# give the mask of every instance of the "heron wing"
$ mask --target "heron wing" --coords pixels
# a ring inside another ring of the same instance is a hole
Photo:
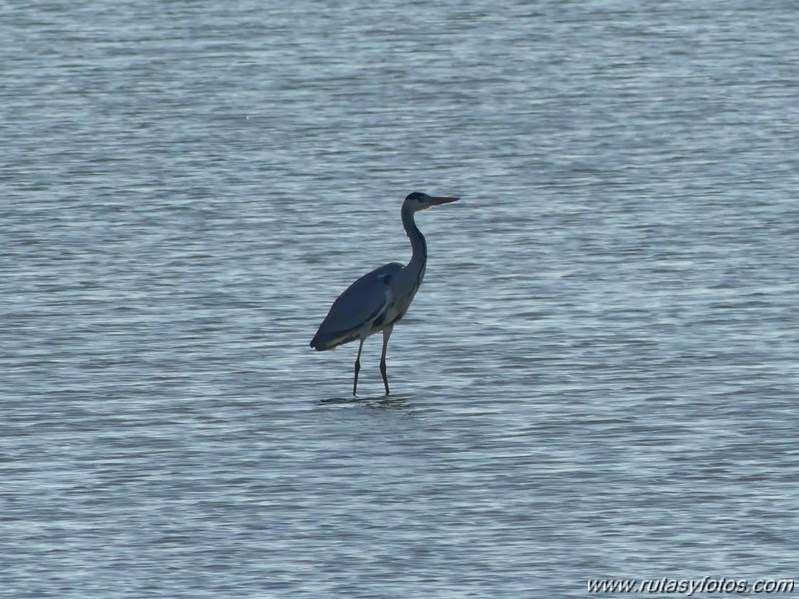
[[[390,285],[391,278],[404,267],[401,263],[389,263],[374,270],[357,280],[336,299],[310,345],[319,351],[329,349],[358,338],[365,327],[375,321],[389,306],[392,297]]]

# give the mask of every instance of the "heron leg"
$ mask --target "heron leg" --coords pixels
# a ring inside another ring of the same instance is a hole
[[[390,325],[383,329],[383,345],[380,366],[380,370],[384,384],[386,395],[387,397],[390,393],[387,376],[386,357],[388,341],[394,326]]]
[[[364,335],[360,339],[360,344],[355,363],[354,373],[353,396],[357,396],[357,390],[358,376],[360,369],[360,357],[363,345],[366,338]]]

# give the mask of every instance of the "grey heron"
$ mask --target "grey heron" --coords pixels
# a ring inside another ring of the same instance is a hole
[[[414,218],[415,213],[429,208],[459,200],[455,197],[435,197],[419,192],[413,192],[405,198],[401,210],[402,223],[412,247],[412,256],[407,266],[394,262],[383,265],[358,279],[335,300],[309,346],[321,352],[358,339],[359,346],[354,368],[353,396],[357,396],[357,386],[360,367],[360,357],[364,342],[368,336],[383,331],[383,340],[380,370],[385,388],[386,396],[390,394],[386,370],[386,354],[388,342],[394,326],[405,314],[422,282],[425,273],[427,257],[426,241],[416,224]]]

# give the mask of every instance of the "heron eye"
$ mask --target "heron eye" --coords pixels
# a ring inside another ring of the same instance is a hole
[[[413,192],[407,196],[405,200],[411,200],[419,202],[423,202],[425,201],[427,197],[425,193],[419,192]]]

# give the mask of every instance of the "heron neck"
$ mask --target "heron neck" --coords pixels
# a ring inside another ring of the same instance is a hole
[[[425,239],[421,232],[416,225],[414,218],[414,213],[408,206],[403,206],[401,213],[403,226],[410,240],[412,248],[412,257],[407,267],[417,269],[421,271],[425,266],[427,258],[427,248]]]

